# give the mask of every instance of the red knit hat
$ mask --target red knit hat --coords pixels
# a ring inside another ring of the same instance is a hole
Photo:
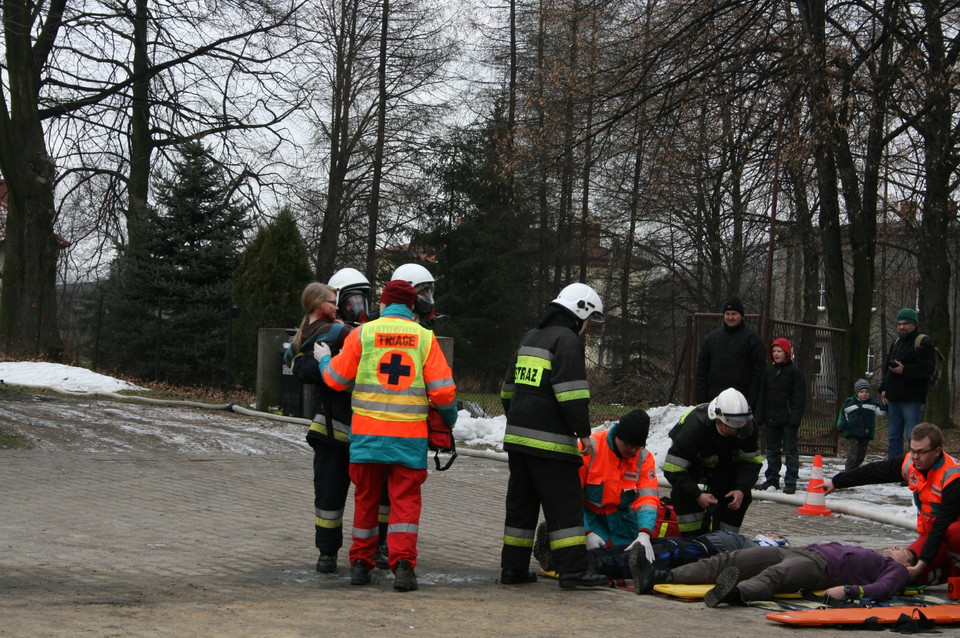
[[[398,303],[406,306],[412,309],[415,303],[417,295],[416,291],[409,282],[401,280],[391,280],[384,288],[380,298],[380,302],[389,305],[389,304]]]

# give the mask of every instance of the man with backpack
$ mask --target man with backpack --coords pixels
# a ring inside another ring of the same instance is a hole
[[[932,340],[918,331],[918,314],[913,308],[902,308],[897,315],[897,328],[899,336],[891,346],[885,364],[885,371],[879,389],[881,400],[888,410],[888,459],[903,457],[904,435],[909,441],[914,426],[920,422],[930,379],[936,368],[936,351]]]

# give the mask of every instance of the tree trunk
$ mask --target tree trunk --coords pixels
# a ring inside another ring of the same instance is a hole
[[[150,64],[147,49],[147,27],[149,18],[147,4],[147,0],[137,0],[133,25],[134,43],[133,75],[135,79],[132,87],[131,126],[129,138],[130,150],[130,164],[127,187],[128,201],[126,216],[128,236],[128,245],[134,245],[141,240],[136,235],[137,225],[130,222],[143,218],[148,202],[151,157],[153,144],[149,128],[150,107],[149,102],[149,91],[150,77],[147,73]]]
[[[950,269],[948,261],[947,240],[950,218],[948,205],[950,192],[951,158],[951,144],[950,67],[946,61],[940,9],[940,3],[928,0],[923,3],[925,21],[926,49],[928,53],[926,111],[922,126],[924,130],[924,175],[926,187],[924,195],[919,258],[921,323],[941,352],[948,353],[952,347],[949,306]],[[925,420],[944,426],[952,423],[950,407],[950,377],[948,368],[940,389],[929,394],[925,408]]]
[[[63,345],[58,331],[56,295],[56,268],[60,246],[54,230],[55,217],[54,190],[56,168],[46,149],[44,133],[38,113],[39,70],[31,42],[32,7],[21,0],[4,0],[3,8],[6,63],[9,75],[8,100],[0,103],[0,168],[5,178],[8,191],[8,209],[6,231],[6,252],[0,301],[0,344],[8,355],[39,356],[57,359],[62,355]],[[63,8],[60,1],[50,8],[51,13]],[[48,32],[55,37],[55,26]]]
[[[354,97],[353,74],[355,57],[358,53],[357,44],[357,30],[358,8],[356,0],[342,0],[340,7],[339,33],[335,34],[338,43],[335,75],[333,85],[331,122],[329,127],[330,143],[330,153],[327,195],[318,248],[316,276],[322,282],[333,274],[339,247],[347,177],[351,158],[350,137],[350,118]]]
[[[385,138],[387,101],[386,72],[390,9],[389,0],[383,0],[377,77],[378,91],[376,139],[373,155],[373,170],[370,196],[367,205],[368,230],[366,252],[366,278],[376,287],[376,274],[378,270],[377,253],[377,233],[379,225],[380,196],[382,179]]]

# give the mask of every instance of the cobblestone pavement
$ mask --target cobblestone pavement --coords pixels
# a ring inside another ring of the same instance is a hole
[[[279,636],[360,634],[385,630],[396,634],[460,636],[486,634],[513,636],[597,635],[606,632],[667,636],[702,635],[707,625],[711,636],[784,635],[792,630],[766,620],[759,609],[709,609],[699,603],[682,603],[620,590],[560,591],[555,581],[544,579],[530,585],[509,587],[496,584],[507,472],[504,462],[461,456],[447,473],[432,472],[424,486],[420,542],[419,591],[402,594],[392,591],[392,575],[376,571],[372,587],[350,587],[344,549],[336,575],[318,575],[314,570],[311,456],[306,446],[264,454],[201,454],[125,447],[120,452],[42,449],[0,451],[0,636],[127,635]],[[814,517],[798,515],[795,507],[760,501],[751,506],[744,532],[777,531],[796,544],[828,540],[859,543],[875,548],[911,540],[906,530],[846,516]],[[819,636],[850,635],[833,629],[811,630]]]

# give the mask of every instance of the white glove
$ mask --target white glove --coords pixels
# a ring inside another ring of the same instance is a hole
[[[588,532],[586,536],[586,546],[588,550],[600,548],[606,544],[604,540],[600,536],[593,532]]]
[[[633,542],[628,545],[625,551],[629,551],[638,543],[643,547],[646,558],[651,564],[654,562],[654,554],[650,539],[649,534],[641,531]]]
[[[315,342],[314,347],[313,355],[316,360],[320,362],[324,356],[331,356],[331,351],[329,347],[326,343],[319,342]]]

